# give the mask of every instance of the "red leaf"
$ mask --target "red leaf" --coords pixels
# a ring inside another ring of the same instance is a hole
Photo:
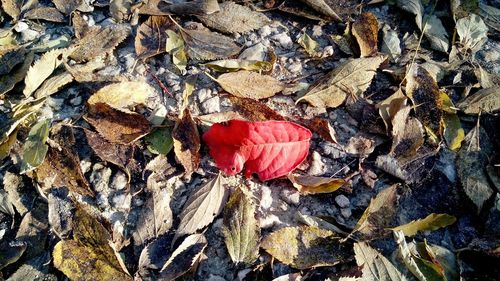
[[[280,177],[287,174],[295,168],[307,157],[310,144],[311,132],[307,129],[295,123],[283,121],[275,121],[253,122],[238,120],[231,120],[226,123],[219,123],[212,125],[210,129],[204,134],[203,139],[208,145],[210,149],[210,154],[214,159],[219,169],[229,175],[233,175],[241,171],[245,165],[245,176],[248,177],[255,173],[259,176],[260,180],[264,181]]]

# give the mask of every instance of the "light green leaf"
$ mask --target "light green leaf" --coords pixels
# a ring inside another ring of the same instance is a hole
[[[28,135],[28,137],[23,147],[23,164],[27,164],[31,167],[34,168],[40,165],[43,161],[48,150],[48,145],[45,144],[48,138],[50,126],[50,121],[46,119],[39,122],[32,127]]]
[[[147,147],[150,152],[154,154],[161,154],[165,155],[169,153],[173,147],[173,140],[171,132],[171,129],[167,127],[159,128],[156,129],[145,137],[145,141],[148,143]]]
[[[185,73],[187,65],[187,53],[186,53],[184,41],[180,35],[171,30],[167,30],[166,32],[168,36],[166,43],[166,52],[172,55],[172,61],[177,68],[182,72],[180,73]]]
[[[314,57],[318,55],[317,49],[318,45],[319,44],[304,32],[299,38],[297,42],[298,43],[303,47],[309,56]]]
[[[434,230],[451,225],[456,221],[456,217],[446,214],[437,214],[433,213],[422,219],[415,220],[406,224],[393,228],[392,230],[397,231],[401,231],[407,236],[414,236],[417,232],[422,231],[430,231]]]

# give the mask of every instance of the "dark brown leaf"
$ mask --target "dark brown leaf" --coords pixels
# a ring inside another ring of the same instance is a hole
[[[29,52],[24,47],[14,46],[9,47],[0,47],[0,75],[9,74],[13,68],[24,61],[26,53]]]
[[[371,13],[363,13],[352,25],[352,33],[356,39],[360,48],[361,57],[365,57],[372,56],[376,55],[378,51],[377,47],[378,39],[378,22],[376,17]]]
[[[190,175],[198,168],[200,161],[200,153],[199,151],[201,146],[200,142],[200,138],[197,126],[191,116],[190,111],[186,108],[176,123],[172,133],[174,141],[174,150],[177,160],[182,164],[185,169],[186,175]]]
[[[229,98],[233,105],[233,108],[245,118],[251,121],[265,121],[269,120],[286,121],[287,119],[263,103],[250,98],[242,98],[231,95],[230,94]]]
[[[167,41],[166,31],[172,24],[168,17],[164,16],[150,16],[147,21],[146,21],[139,26],[135,40],[135,50],[137,55],[139,59],[144,59],[166,52],[166,39]]]

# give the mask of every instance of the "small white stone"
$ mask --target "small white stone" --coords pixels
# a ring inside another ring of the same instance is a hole
[[[49,97],[46,102],[51,108],[55,110],[59,110],[61,109],[64,102],[64,99],[60,99]]]
[[[315,25],[314,27],[313,25],[312,32],[312,36],[314,37],[318,37],[322,36],[323,33],[322,28],[320,25]]]
[[[260,218],[259,223],[261,229],[264,229],[273,227],[273,226],[282,224],[282,223],[279,217],[273,214],[269,214],[269,215]]]
[[[208,114],[216,112],[220,112],[220,103],[219,96],[215,96],[211,98],[210,98],[201,104],[201,107],[205,114]]]
[[[334,50],[333,46],[327,46],[323,49],[322,56],[323,57],[328,57],[333,55],[334,54]]]
[[[202,104],[204,102],[212,96],[211,90],[207,88],[202,88],[204,89],[200,89],[197,94],[199,100]]]
[[[347,208],[343,208],[345,209],[341,209],[341,215],[345,218],[349,218],[352,214],[351,210]]]
[[[122,190],[123,189],[127,186],[128,181],[128,177],[124,172],[120,171],[118,171],[114,176],[111,184],[111,188],[118,190]]]
[[[115,196],[114,196],[112,200],[113,206],[118,209],[121,210],[129,210],[131,206],[131,195],[129,194],[119,194]]]
[[[272,31],[270,26],[268,25],[266,25],[262,27],[259,31],[260,36],[262,37],[266,37],[270,35],[271,35]]]
[[[298,191],[294,189],[287,188],[283,188],[280,195],[281,195],[281,198],[287,203],[293,205],[298,205],[300,201],[300,195]]]
[[[18,22],[14,27],[14,29],[15,31],[20,33],[24,31],[29,29],[29,28],[28,24],[22,21]]]
[[[321,175],[325,173],[326,171],[326,167],[321,158],[321,156],[318,152],[314,151],[312,154],[311,164],[309,169],[308,174],[315,176]]]
[[[290,64],[288,68],[288,70],[292,73],[296,74],[300,74],[301,73],[303,68],[301,63],[300,62],[296,62],[291,64]]]
[[[83,174],[87,173],[90,169],[91,165],[92,167],[92,162],[87,158],[80,160],[80,167],[82,171]]]
[[[278,42],[280,46],[284,48],[284,49],[288,49],[292,48],[293,44],[292,40],[288,34],[284,32],[274,35],[272,38],[273,40]]]
[[[272,196],[272,192],[270,188],[266,185],[262,185],[261,188],[261,194],[260,207],[265,210],[265,209],[269,209],[271,206],[273,201]]]
[[[339,207],[344,208],[348,207],[350,204],[350,202],[348,198],[344,195],[339,195],[335,197],[335,201]]]

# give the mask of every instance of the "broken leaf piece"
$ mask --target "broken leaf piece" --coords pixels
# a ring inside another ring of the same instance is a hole
[[[251,122],[239,120],[231,120],[225,124],[215,124],[203,135],[203,139],[210,148],[210,154],[214,159],[219,169],[229,175],[233,175],[242,171],[245,165],[245,176],[250,177],[254,172],[258,175],[260,180],[264,181],[280,177],[286,175],[295,168],[307,157],[312,134],[309,130],[292,122],[278,121]]]
[[[451,225],[456,221],[456,217],[446,214],[437,214],[433,213],[422,219],[415,220],[403,225],[394,228],[391,230],[398,231],[402,231],[405,235],[410,237],[415,235],[420,231],[429,231],[434,230]]]
[[[318,44],[315,40],[313,40],[305,31],[299,38],[297,42],[298,43],[303,47],[309,56],[313,57],[318,56],[318,50],[317,52]]]
[[[316,227],[304,226],[298,227],[286,227],[273,232],[263,239],[261,245],[267,252],[280,261],[297,269],[305,269],[313,267],[331,266],[347,260],[351,254],[348,246],[341,243],[341,237],[336,235],[334,231],[320,229]]]
[[[198,167],[200,162],[200,138],[197,126],[191,116],[189,109],[185,108],[176,123],[172,132],[174,151],[177,159],[183,166],[187,175],[191,175]]]
[[[406,281],[407,279],[390,261],[379,252],[373,248],[366,242],[354,243],[354,249],[356,262],[358,266],[362,267],[363,277],[364,280],[399,281]]]
[[[231,196],[224,209],[224,218],[222,230],[225,243],[232,261],[237,264],[240,263],[251,264],[259,257],[260,228],[256,216],[256,207],[254,202],[238,187]]]
[[[166,52],[172,55],[172,61],[182,74],[186,71],[187,63],[187,55],[185,47],[184,41],[180,35],[169,29],[165,31],[168,36],[166,40]]]
[[[245,33],[259,28],[271,22],[263,13],[256,12],[245,6],[240,5],[233,2],[227,1],[219,4],[220,11],[209,15],[198,15],[197,18],[207,26],[222,32],[225,33]]]
[[[294,186],[300,193],[305,195],[312,194],[330,193],[335,191],[341,188],[341,187],[347,183],[344,179],[324,177],[320,177],[307,175],[297,175],[289,174],[288,177]]]
[[[38,122],[31,128],[27,138],[23,146],[23,165],[28,165],[28,167],[33,168],[38,167],[43,161],[45,157],[48,150],[48,145],[45,144],[48,138],[50,126],[50,121],[46,119]]]
[[[23,17],[27,19],[36,20],[43,20],[60,23],[65,21],[64,16],[59,10],[53,7],[49,7],[39,6],[28,10],[23,13]]]
[[[192,234],[186,238],[172,254],[164,265],[159,273],[160,280],[174,280],[182,275],[191,269],[197,263],[208,244],[208,242],[203,234]]]
[[[227,200],[227,191],[224,185],[222,175],[219,175],[202,186],[198,188],[191,193],[180,214],[180,222],[174,237],[172,244],[179,238],[187,234],[191,234],[211,223],[216,216],[222,211]]]
[[[138,59],[145,59],[165,52],[166,41],[167,39],[166,35],[166,31],[172,24],[168,17],[164,16],[150,16],[146,21],[139,26],[135,39],[135,49]]]
[[[367,57],[376,55],[378,51],[377,47],[378,39],[378,22],[376,17],[371,13],[363,13],[352,25],[352,34],[356,39],[360,48],[361,57]]]
[[[226,91],[238,97],[243,98],[261,99],[270,97],[283,90],[284,86],[281,82],[271,76],[243,70],[243,71],[222,74],[217,79],[211,78],[215,81]]]
[[[148,120],[143,115],[131,112],[126,112],[116,109],[105,103],[98,102],[94,104],[89,104],[87,114],[85,117],[86,121],[96,128],[99,133],[110,142],[124,144],[129,144],[148,134],[151,128]]]
[[[322,79],[318,84],[314,86],[302,97],[297,100],[297,102],[306,101],[316,107],[330,107],[335,108],[342,104],[348,95],[358,97],[362,95],[364,91],[368,88],[380,64],[387,59],[383,56],[377,56],[375,57],[352,59],[347,61],[339,66]]]
[[[145,105],[149,97],[150,98],[156,96],[156,90],[145,81],[132,81],[126,82],[114,83],[101,88],[88,99],[87,103],[90,105],[94,105],[97,103],[105,103],[114,108],[119,110],[128,111],[132,110],[137,105]]]
[[[234,43],[232,39],[223,35],[207,30],[193,30],[181,29],[181,35],[185,43],[188,56],[193,59],[202,60],[224,59],[235,55],[239,53],[241,49],[238,45]]]

